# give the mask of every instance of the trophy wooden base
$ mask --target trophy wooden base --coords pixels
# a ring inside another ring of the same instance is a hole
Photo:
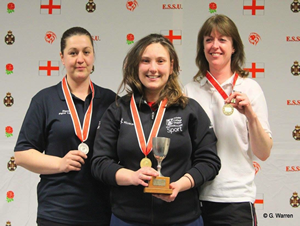
[[[149,186],[144,188],[144,193],[162,194],[172,194],[172,192],[173,190],[169,188],[170,180],[170,178],[168,177],[161,177],[157,176],[159,177],[151,177],[153,178],[149,181],[148,185]]]

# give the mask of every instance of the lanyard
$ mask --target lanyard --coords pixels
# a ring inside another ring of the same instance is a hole
[[[131,113],[133,117],[134,125],[139,144],[141,150],[144,154],[146,156],[151,152],[152,148],[152,138],[157,136],[159,128],[160,128],[163,116],[164,116],[165,111],[165,107],[167,103],[167,99],[162,100],[160,104],[159,105],[158,111],[153,125],[148,139],[147,144],[146,143],[145,137],[141,122],[137,108],[134,98],[134,94],[132,94],[130,105],[130,107]]]
[[[206,77],[208,80],[216,89],[220,94],[223,98],[225,101],[228,97],[228,96],[224,90],[220,85],[216,79],[210,74],[211,73],[207,71],[206,76]],[[238,75],[239,74],[235,73],[233,81],[233,87],[234,87],[238,77]]]
[[[62,88],[64,96],[66,100],[67,105],[70,112],[70,115],[72,120],[75,133],[82,143],[86,140],[87,140],[90,128],[91,119],[92,115],[93,102],[94,96],[94,87],[91,81],[90,82],[90,86],[92,93],[92,98],[89,106],[86,112],[84,117],[83,126],[81,127],[79,118],[70,92],[69,88],[67,84],[67,79],[65,76],[62,81]]]

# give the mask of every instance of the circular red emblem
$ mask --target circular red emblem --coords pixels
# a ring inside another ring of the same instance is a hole
[[[10,191],[8,191],[7,194],[7,198],[13,199],[14,197],[14,192]]]
[[[209,4],[209,8],[213,10],[216,10],[217,8],[217,7],[216,3],[212,2]]]
[[[9,63],[9,64],[6,65],[6,70],[11,71],[14,69],[13,65]]]
[[[8,202],[14,201],[13,200],[14,196],[14,192],[12,191],[8,191],[7,194],[7,199],[6,197],[7,201]]]
[[[128,45],[134,43],[134,35],[130,33],[126,35],[128,36],[126,37],[127,39],[127,43]]]
[[[11,126],[7,126],[5,129],[6,133],[11,133],[9,134],[13,133],[13,128]]]
[[[15,4],[11,2],[9,4],[8,2],[7,8],[10,10],[14,10],[15,8]]]
[[[132,34],[128,34],[127,37],[128,42],[129,41],[133,41],[134,39],[134,35]]]
[[[15,8],[15,4],[11,2],[7,4],[7,12],[9,13],[13,13]]]

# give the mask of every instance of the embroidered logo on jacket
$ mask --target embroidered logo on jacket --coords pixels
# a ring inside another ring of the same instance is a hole
[[[175,118],[167,119],[166,121],[166,125],[167,133],[171,133],[171,135],[174,131],[175,133],[178,132],[182,132],[182,126],[183,126],[182,122],[182,118],[180,117],[173,117]]]
[[[124,124],[133,126],[134,124],[135,123],[128,122],[123,120],[125,119],[121,118],[120,123],[120,124]]]
[[[62,110],[62,111],[57,114],[59,115],[63,115],[70,114],[70,111],[68,110]]]

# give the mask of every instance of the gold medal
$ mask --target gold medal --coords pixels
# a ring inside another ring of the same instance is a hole
[[[220,94],[223,98],[225,100],[229,97],[222,87],[220,85],[216,79],[207,71],[206,76],[206,77],[211,84]],[[224,104],[223,108],[222,109],[223,113],[227,116],[232,115],[234,111],[234,110],[233,106],[229,103],[230,104]],[[235,73],[232,84],[233,89],[234,87],[236,82],[238,78],[238,74],[236,73]],[[236,103],[236,99],[232,99],[231,102],[231,103],[235,104]],[[233,90],[234,92],[234,89]]]
[[[230,104],[224,104],[223,108],[222,109],[223,113],[228,116],[232,114],[233,114],[234,109],[232,105]]]
[[[146,157],[144,158],[140,161],[140,165],[141,169],[143,167],[151,167],[152,165],[152,163],[150,159]]]

